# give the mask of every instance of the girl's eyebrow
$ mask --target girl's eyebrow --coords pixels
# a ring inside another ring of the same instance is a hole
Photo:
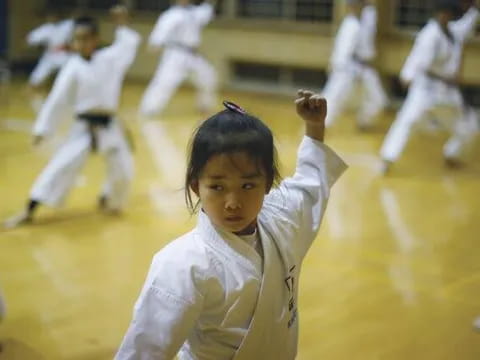
[[[243,179],[253,179],[261,177],[263,175],[260,173],[256,172],[254,173],[246,174],[241,177]],[[217,180],[221,180],[226,178],[226,176],[225,175],[215,174],[213,175],[208,175],[209,180],[210,179]]]

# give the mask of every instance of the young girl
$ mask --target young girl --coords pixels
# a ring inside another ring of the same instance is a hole
[[[296,103],[298,113],[306,124],[306,134],[299,148],[296,174],[278,184],[279,177],[272,134],[269,128],[258,119],[232,103],[225,102],[226,109],[205,121],[194,134],[186,177],[186,199],[191,209],[201,208],[197,228],[169,244],[154,257],[149,273],[134,310],[134,317],[115,359],[173,359],[178,352],[178,359],[249,359],[294,359],[297,352],[298,330],[297,300],[299,279],[302,262],[319,229],[331,188],[346,167],[343,161],[323,143],[326,111],[326,100],[308,91],[300,91]],[[191,191],[199,198],[198,204],[192,202]]]

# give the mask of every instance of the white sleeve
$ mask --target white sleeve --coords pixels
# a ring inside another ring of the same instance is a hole
[[[176,13],[168,10],[160,16],[157,21],[151,34],[150,34],[148,42],[149,46],[158,48],[166,44],[171,37],[173,32],[177,26],[179,18]]]
[[[452,32],[455,36],[459,38],[463,41],[473,33],[476,24],[478,20],[479,14],[479,10],[475,7],[471,7],[464,15],[462,18],[456,21],[449,23],[449,27]]]
[[[266,197],[266,201],[275,204],[278,215],[298,227],[300,244],[296,244],[301,258],[305,255],[318,232],[328,201],[331,189],[342,173],[346,170],[347,166],[339,156],[325,144],[305,136],[299,148],[295,174],[290,178],[285,179],[278,188],[274,190]]]
[[[134,30],[126,26],[119,26],[116,30],[113,44],[102,51],[106,53],[112,59],[112,63],[115,64],[117,69],[122,72],[127,70],[133,62],[137,53],[138,47],[141,41],[141,36]]]
[[[48,23],[40,26],[37,28],[31,31],[27,36],[27,43],[32,46],[37,45],[44,44],[48,43],[52,35],[52,31],[54,28],[52,24]]]
[[[411,52],[408,57],[400,73],[400,78],[407,83],[411,82],[419,73],[430,70],[436,55],[436,39],[433,32],[429,31],[419,33],[418,35]]]
[[[375,7],[373,6],[366,6],[362,13],[362,25],[371,33],[375,34],[377,30],[377,12]]]
[[[61,119],[66,116],[67,112],[74,103],[76,79],[75,72],[76,62],[71,59],[61,69],[57,77],[56,78],[52,89],[40,111],[34,126],[33,131],[34,135],[46,136],[53,131]]]
[[[169,360],[173,359],[193,328],[203,306],[203,297],[197,289],[200,285],[195,282],[199,279],[191,279],[196,270],[187,264],[181,255],[167,252],[164,249],[157,254],[152,264],[151,270],[141,294],[135,306],[133,318],[116,356],[115,360]],[[180,261],[176,260],[180,257]]]
[[[195,6],[194,11],[194,15],[198,23],[202,25],[206,25],[207,24],[213,19],[214,15],[214,6],[207,2],[205,2],[200,5]]]

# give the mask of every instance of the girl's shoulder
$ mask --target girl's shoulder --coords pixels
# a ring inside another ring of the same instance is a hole
[[[195,229],[166,244],[167,245],[155,254],[152,263],[151,270],[155,272],[160,271],[164,271],[174,269],[174,272],[182,272],[189,273],[197,277],[204,278],[208,277],[211,266],[208,252],[204,242],[203,242]]]

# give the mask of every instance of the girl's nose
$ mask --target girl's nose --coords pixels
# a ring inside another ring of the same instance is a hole
[[[237,195],[233,194],[228,194],[227,197],[225,204],[225,208],[228,210],[237,210],[242,208],[241,203]]]

